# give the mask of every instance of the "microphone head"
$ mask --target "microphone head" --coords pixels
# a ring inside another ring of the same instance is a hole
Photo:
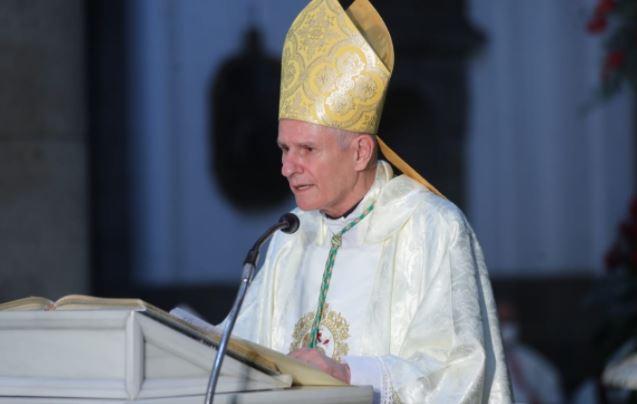
[[[287,234],[291,234],[297,231],[299,227],[300,223],[299,218],[295,214],[291,213],[286,213],[279,219],[279,223],[284,224],[284,225],[280,230]]]

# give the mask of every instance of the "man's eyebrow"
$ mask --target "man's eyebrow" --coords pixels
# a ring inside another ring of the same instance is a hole
[[[298,143],[292,143],[291,146],[292,146],[304,148],[310,147],[308,148],[317,148],[317,143],[313,142],[300,142]],[[290,146],[287,142],[277,141],[277,145],[280,147],[290,147]]]
[[[300,147],[308,148],[306,147],[312,148],[316,148],[316,143],[312,142],[304,142],[299,144]]]

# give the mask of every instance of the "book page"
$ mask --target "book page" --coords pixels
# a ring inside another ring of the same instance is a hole
[[[140,299],[130,298],[106,298],[83,295],[68,295],[58,299],[55,303],[56,310],[100,310],[119,309],[144,310],[151,306]]]
[[[54,308],[54,302],[46,298],[37,296],[31,296],[7,302],[0,304],[0,311],[5,310],[22,310],[26,311],[31,310],[49,310]]]

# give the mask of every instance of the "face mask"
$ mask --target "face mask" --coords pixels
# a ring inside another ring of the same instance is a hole
[[[519,328],[517,324],[512,322],[509,322],[501,324],[501,333],[504,344],[510,345],[514,343],[518,340],[519,332]]]

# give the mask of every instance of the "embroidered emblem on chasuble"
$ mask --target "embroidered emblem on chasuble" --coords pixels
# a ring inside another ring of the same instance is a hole
[[[342,357],[347,355],[349,351],[347,340],[350,336],[349,331],[349,324],[345,318],[339,313],[330,309],[327,303],[324,310],[323,319],[320,324],[319,331],[317,335],[317,348],[327,356],[339,362]],[[297,321],[293,331],[292,340],[289,350],[291,352],[308,345],[311,329],[315,314],[314,312],[309,312]]]

